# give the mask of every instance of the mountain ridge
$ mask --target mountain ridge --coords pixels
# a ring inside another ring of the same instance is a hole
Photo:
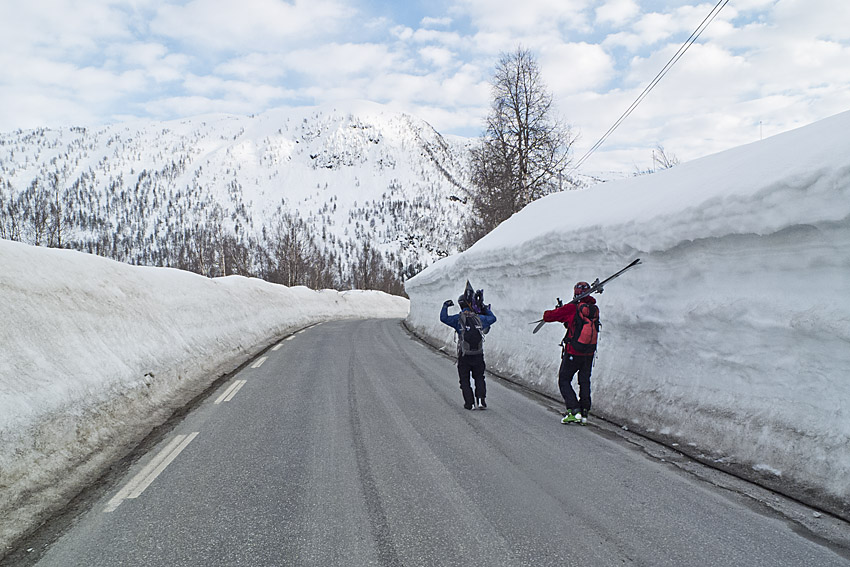
[[[78,249],[134,264],[172,266],[214,276],[238,273],[286,283],[346,288],[372,283],[362,272],[383,271],[382,279],[404,280],[439,258],[460,250],[460,223],[467,210],[468,165],[466,152],[472,140],[442,136],[425,121],[372,103],[356,102],[349,105],[279,109],[248,117],[218,114],[160,122],[138,121],[93,127],[44,128],[0,134],[0,237],[34,244]],[[324,263],[325,278],[281,277],[279,267],[300,253],[299,264]],[[275,246],[290,235],[285,247]]]

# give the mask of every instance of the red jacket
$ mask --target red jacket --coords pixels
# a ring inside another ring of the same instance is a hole
[[[569,303],[556,309],[544,311],[543,320],[547,322],[560,322],[565,323],[568,329],[568,335],[571,336],[574,330],[576,311],[577,307],[575,303]],[[592,354],[580,353],[576,352],[567,341],[565,347],[567,354],[578,356],[592,356]],[[589,295],[580,300],[580,303],[596,304],[595,298]]]

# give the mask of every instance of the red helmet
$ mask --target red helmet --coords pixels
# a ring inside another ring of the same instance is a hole
[[[575,283],[574,290],[574,297],[575,297],[590,290],[591,287],[589,283],[582,281]]]

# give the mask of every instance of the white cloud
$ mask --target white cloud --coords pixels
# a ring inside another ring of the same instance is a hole
[[[470,49],[487,55],[493,60],[489,64],[494,66],[498,53],[506,51],[510,51],[515,48],[520,41],[512,36],[493,31],[477,31],[470,39]]]
[[[170,53],[167,47],[161,43],[143,42],[129,42],[125,44],[111,44],[103,52],[115,60],[108,63],[108,67],[137,69],[142,71],[149,79],[157,83],[177,81],[184,76],[191,64],[192,58],[184,54],[178,53]]]
[[[287,73],[286,60],[286,53],[251,53],[246,55],[226,60],[215,66],[212,71],[214,74],[227,77],[233,77],[244,80],[250,80],[256,82],[275,82],[285,77]]]
[[[277,0],[243,0],[239,2],[228,0],[192,0],[182,5],[166,4],[160,7],[150,27],[156,33],[183,42],[208,49],[240,52],[288,48],[306,40],[327,37],[338,31],[355,12],[344,3],[334,0],[295,0],[291,3]]]
[[[651,45],[669,37],[674,33],[682,30],[682,26],[677,21],[676,14],[671,14],[649,13],[640,18],[634,25],[635,34],[640,38],[644,44]]]
[[[391,29],[392,35],[396,38],[402,41],[406,41],[411,39],[414,35],[414,31],[412,28],[405,26],[396,26]]]
[[[284,88],[265,85],[258,85],[247,82],[234,80],[224,80],[210,76],[190,76],[183,82],[190,99],[201,97],[211,101],[224,101],[228,107],[236,103],[241,107],[252,108],[267,106],[270,101],[279,100],[287,94]]]
[[[463,46],[466,39],[456,32],[449,32],[419,28],[413,33],[411,39],[416,42],[421,43],[436,43],[442,45],[457,47]]]
[[[608,49],[619,45],[631,51],[636,51],[642,48],[653,45],[672,36],[679,29],[673,25],[675,20],[672,14],[649,13],[643,16],[627,31],[613,33],[604,39],[603,43]]]
[[[360,0],[138,0],[40,0],[36,2],[0,1],[0,69],[0,129],[103,122],[127,116],[173,118],[196,112],[257,112],[292,101],[314,103],[350,98],[376,100],[402,110],[422,112],[445,132],[475,132],[489,105],[489,79],[500,52],[511,52],[520,44],[538,56],[543,78],[568,119],[582,131],[583,143],[593,144],[659,71],[715,4],[678,0],[666,3],[612,0],[456,0],[436,5],[406,3],[404,22],[391,20],[390,12]],[[850,3],[821,0],[737,0],[729,4],[599,153],[619,156],[659,142],[685,160],[751,137],[757,123],[773,133],[850,108]]]
[[[455,54],[450,50],[444,48],[431,46],[425,46],[418,51],[422,59],[436,66],[443,67],[448,67],[454,63],[455,59]]]
[[[483,77],[478,68],[472,65],[464,65],[458,72],[443,79],[439,85],[439,89],[435,91],[437,101],[442,100],[450,107],[468,107],[472,106],[485,108],[489,105],[490,87],[487,77]]]
[[[587,27],[588,19],[587,8],[593,4],[593,0],[526,0],[520,3],[513,0],[457,0],[454,10],[470,18],[475,26],[480,30],[507,33],[515,33],[533,35],[536,31],[548,36],[548,31],[559,26],[563,26],[569,29],[581,29]]]
[[[549,89],[558,96],[563,96],[582,91],[601,87],[614,77],[613,59],[601,46],[584,43],[559,44],[542,51],[539,58],[541,73],[546,79]]]
[[[640,12],[640,8],[634,0],[608,0],[595,9],[596,22],[600,24],[607,24],[617,26],[623,25],[634,18]]]
[[[810,37],[820,39],[840,39],[846,42],[850,37],[850,3],[845,1],[837,2],[833,0],[777,0],[773,14],[777,28],[802,37]]]
[[[144,110],[154,118],[163,120],[178,116],[196,116],[211,113],[247,114],[251,112],[250,105],[247,101],[241,102],[201,96],[178,96],[148,101],[144,105]]]
[[[160,43],[146,42],[129,42],[125,44],[119,44],[111,46],[110,50],[113,55],[121,60],[120,63],[131,66],[140,66],[144,67],[155,64],[168,55],[168,48],[164,45]]]
[[[809,6],[793,2],[765,2],[754,0],[722,12],[695,43],[609,139],[592,160],[624,160],[630,154],[635,162],[646,161],[654,144],[659,143],[686,160],[757,140],[760,135],[773,135],[847,109],[850,105],[847,86],[850,81],[850,47],[846,40],[818,41],[817,36],[834,38],[839,31],[845,39],[849,32],[839,26],[811,25],[824,17],[808,15]],[[566,108],[576,110],[583,137],[581,147],[587,150],[637,97],[707,14],[710,6],[685,6],[666,14],[643,14],[637,23],[609,36],[602,44],[611,54],[619,45],[640,54],[618,62],[617,72],[623,87],[593,96],[588,93],[565,93]],[[778,20],[780,11],[772,5],[784,5],[787,13]],[[780,20],[793,14],[796,24]],[[767,12],[746,12],[744,8],[752,10],[770,8]],[[603,84],[603,89],[618,83],[614,80]]]
[[[117,6],[118,2],[87,2],[83,0],[45,0],[30,2],[9,0],[0,3],[0,35],[3,39],[3,49],[26,53],[35,50],[57,56],[62,55],[68,58],[82,58],[96,52],[98,43],[105,39],[117,40],[128,36],[127,15]]]
[[[282,60],[287,69],[301,73],[320,81],[335,80],[362,74],[376,75],[391,71],[401,70],[410,64],[402,59],[386,45],[349,43],[345,44],[330,43],[318,47],[291,51],[282,56]]]
[[[67,94],[58,96],[53,92],[47,92],[37,89],[24,88],[11,95],[0,89],[0,115],[14,116],[17,123],[30,127],[38,125],[54,127],[98,124],[103,121],[101,110],[67,97]]]
[[[452,24],[452,19],[448,17],[434,18],[436,17],[426,17],[421,20],[421,25],[424,27],[446,27]]]
[[[439,132],[446,132],[450,128],[457,131],[464,131],[468,137],[476,137],[481,134],[486,114],[486,109],[479,106],[460,107],[455,109],[425,104],[420,105],[415,104],[406,104],[402,110],[421,118],[430,124]]]
[[[719,92],[727,95],[749,87],[752,81],[746,78],[751,74],[752,70],[745,57],[735,55],[719,46],[694,44],[667,73],[655,88],[659,93],[663,89],[668,92],[668,99],[681,99],[690,100],[696,96],[714,96]],[[670,44],[662,50],[656,51],[648,58],[636,58],[632,60],[625,82],[630,85],[647,86],[677,51],[678,46]]]
[[[369,99],[381,101],[396,100],[406,101],[428,99],[435,100],[435,82],[433,77],[390,72],[383,75],[370,82],[367,91]]]

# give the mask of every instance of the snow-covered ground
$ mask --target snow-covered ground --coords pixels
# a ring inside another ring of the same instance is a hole
[[[80,485],[95,478],[105,466],[219,377],[241,365],[283,335],[314,323],[334,319],[368,317],[406,317],[409,301],[379,292],[312,290],[301,287],[290,288],[236,276],[212,279],[172,269],[131,266],[84,253],[35,247],[0,239],[0,557],[5,544],[52,507],[63,502]]]
[[[563,326],[551,323],[534,335],[531,324],[559,298],[569,300],[574,282],[606,277],[637,257],[644,262],[611,283],[598,299],[603,322],[600,349],[593,374],[594,410],[630,427],[648,432],[773,484],[791,485],[798,494],[810,488],[833,508],[850,512],[850,174],[850,111],[792,132],[681,165],[653,175],[606,183],[586,190],[556,194],[532,203],[466,252],[439,261],[406,283],[411,302],[408,325],[451,353],[454,332],[438,321],[442,301],[459,297],[467,278],[477,290],[482,288],[498,319],[487,338],[485,349],[488,367],[560,399],[556,383]]]

